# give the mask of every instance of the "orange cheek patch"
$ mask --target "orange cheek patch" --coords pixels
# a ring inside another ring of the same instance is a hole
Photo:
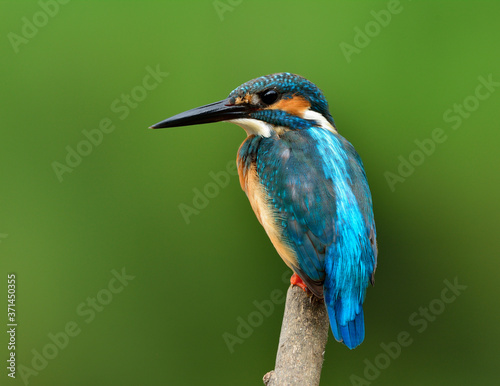
[[[282,110],[292,115],[302,117],[306,110],[310,107],[310,103],[304,98],[300,96],[294,96],[289,99],[283,99],[268,108],[273,109],[277,109]]]

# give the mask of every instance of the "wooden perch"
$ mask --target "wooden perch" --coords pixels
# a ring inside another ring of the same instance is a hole
[[[318,386],[324,357],[324,353],[329,331],[329,321],[324,301],[304,292],[300,287],[291,286],[288,290],[276,361],[275,368],[264,376],[263,381],[266,386]]]

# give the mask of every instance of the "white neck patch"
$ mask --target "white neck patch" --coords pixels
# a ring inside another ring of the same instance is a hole
[[[238,125],[243,128],[247,132],[247,136],[254,135],[259,135],[265,137],[270,137],[273,130],[273,126],[267,123],[256,119],[248,118],[237,119],[229,120],[228,122],[234,123]]]
[[[234,123],[243,128],[246,132],[248,136],[253,135],[257,135],[265,137],[270,137],[273,131],[275,131],[273,125],[260,120],[249,118],[243,118],[239,119],[228,120],[228,122]],[[321,114],[317,112],[307,109],[303,114],[302,118],[304,119],[316,121],[320,127],[331,132],[338,133],[334,126]]]
[[[313,120],[317,122],[319,126],[334,133],[338,133],[335,127],[321,114],[315,111],[313,111],[309,109],[307,109],[303,114],[302,118],[309,120]]]

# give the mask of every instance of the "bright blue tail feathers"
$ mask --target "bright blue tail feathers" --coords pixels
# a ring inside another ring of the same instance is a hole
[[[354,320],[348,321],[346,325],[341,325],[340,320],[342,312],[341,300],[337,300],[334,304],[327,304],[327,308],[328,312],[332,331],[336,340],[345,344],[349,349],[353,349],[362,343],[365,335],[364,322],[364,316],[362,307],[359,308],[359,313],[355,316]]]

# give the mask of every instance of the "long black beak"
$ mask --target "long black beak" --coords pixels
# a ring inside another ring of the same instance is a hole
[[[171,117],[156,124],[150,127],[152,129],[176,127],[208,123],[223,121],[241,118],[248,118],[253,109],[248,104],[232,104],[229,98],[221,101],[195,108]]]

